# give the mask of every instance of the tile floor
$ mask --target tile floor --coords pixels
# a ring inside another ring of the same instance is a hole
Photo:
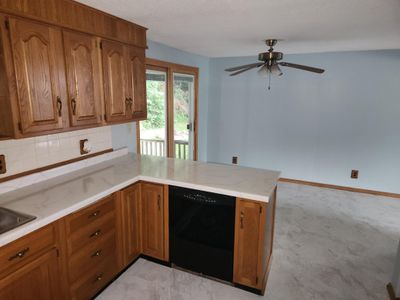
[[[279,184],[274,257],[266,293],[263,297],[207,279],[140,259],[103,292],[97,299],[106,300],[132,299],[143,300],[151,299],[180,300],[205,300],[210,299],[245,300],[249,299],[286,300],[318,300],[331,299],[350,300],[369,299],[384,300],[388,299],[385,286],[391,278],[400,232],[400,199],[394,199],[286,183]]]

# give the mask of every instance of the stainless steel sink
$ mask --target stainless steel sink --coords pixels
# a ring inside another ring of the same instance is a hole
[[[28,215],[14,211],[0,207],[0,234],[15,228],[19,226],[35,219],[37,217]]]

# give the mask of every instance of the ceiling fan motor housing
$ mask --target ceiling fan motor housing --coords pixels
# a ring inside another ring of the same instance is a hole
[[[267,62],[268,61],[278,61],[282,59],[283,57],[283,53],[281,52],[265,52],[263,53],[259,53],[258,58],[261,61]]]

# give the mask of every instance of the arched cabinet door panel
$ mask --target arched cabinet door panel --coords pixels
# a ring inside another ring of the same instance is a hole
[[[123,44],[117,42],[107,41],[102,41],[103,78],[104,84],[104,91],[106,116],[106,120],[108,123],[117,122],[123,122],[130,119],[130,105],[128,89],[128,83],[126,62],[125,47]]]
[[[132,113],[134,118],[146,118],[147,114],[146,89],[145,68],[145,54],[143,49],[133,47],[129,47],[128,52],[128,67],[129,89],[130,94],[131,106]]]
[[[22,133],[33,133],[42,131],[62,129],[65,125],[62,119],[66,117],[65,97],[65,70],[64,65],[61,32],[59,29],[38,23],[11,18],[9,21],[9,27],[14,65],[15,69],[16,85],[20,115]]]
[[[79,33],[63,31],[64,43],[64,48],[66,63],[67,75],[68,97],[71,125],[76,126],[95,125],[101,123],[101,79],[100,75],[101,71],[99,67],[97,42],[97,38],[89,35]]]

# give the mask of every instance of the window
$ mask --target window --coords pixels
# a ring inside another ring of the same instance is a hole
[[[198,69],[191,67],[180,65],[149,59],[147,59],[146,81],[147,95],[147,120],[141,121],[138,127],[138,153],[149,155],[172,157],[180,159],[193,160],[197,160],[197,101]]]

